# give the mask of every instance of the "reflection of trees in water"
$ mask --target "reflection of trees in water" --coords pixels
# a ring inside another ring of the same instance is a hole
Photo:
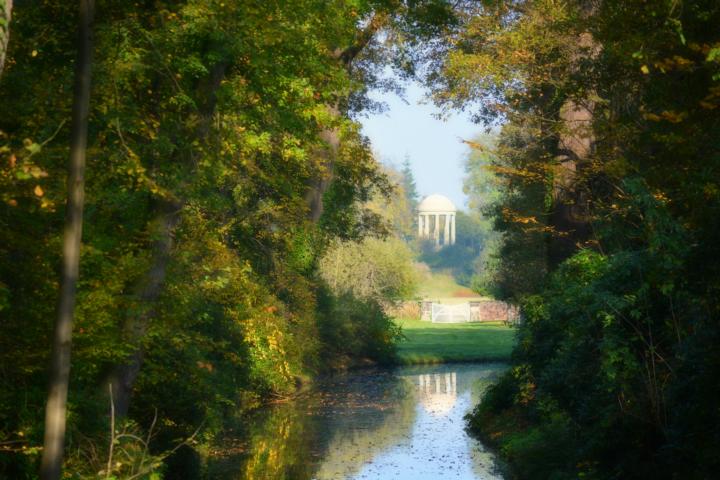
[[[249,429],[246,446],[241,454],[212,461],[208,466],[207,478],[234,478],[240,480],[284,479],[303,480],[313,478],[323,479],[338,478],[357,470],[375,454],[404,435],[409,435],[415,412],[411,385],[389,373],[377,372],[346,376],[318,385],[317,390],[301,399],[264,410],[248,420]],[[336,473],[340,468],[343,473]]]
[[[334,480],[347,477],[358,472],[361,467],[382,451],[410,438],[415,415],[415,400],[412,387],[407,381],[395,378],[395,391],[389,398],[381,400],[382,410],[373,415],[352,411],[333,417],[332,439],[329,443],[324,457],[314,477],[320,480]]]
[[[219,479],[235,479],[239,480],[252,479],[311,479],[312,466],[308,459],[311,453],[314,425],[309,421],[305,410],[295,403],[277,405],[271,408],[256,412],[245,419],[247,430],[243,435],[235,431],[231,438],[221,438],[213,449],[221,452],[219,456],[214,456],[209,459],[205,474],[200,478]]]
[[[210,461],[205,478],[248,480],[307,480],[314,478],[319,480],[342,479],[359,472],[361,467],[387,448],[410,441],[419,403],[435,417],[440,417],[451,410],[457,398],[470,392],[473,403],[501,369],[503,365],[440,365],[402,368],[393,373],[379,371],[348,375],[319,383],[313,392],[300,399],[260,411],[247,420],[248,429],[241,453]],[[478,471],[488,459],[476,459]]]
[[[263,421],[255,423],[253,430],[248,442],[249,448],[246,455],[237,472],[237,479],[301,479],[310,478],[312,471],[312,465],[307,460],[311,453],[312,444],[311,440],[314,436],[314,426],[308,421],[304,411],[295,405],[281,405],[270,412]]]

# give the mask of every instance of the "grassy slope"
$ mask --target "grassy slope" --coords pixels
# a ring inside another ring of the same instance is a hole
[[[417,292],[419,297],[425,299],[449,304],[456,303],[460,303],[472,300],[478,300],[484,298],[468,288],[457,283],[450,273],[442,271],[431,271],[427,269],[420,268],[421,281]]]
[[[405,339],[399,343],[398,352],[402,363],[411,364],[475,361],[497,361],[508,360],[514,343],[514,330],[499,323],[443,324],[435,324],[412,319],[401,319],[396,321],[401,325]]]
[[[422,274],[422,279],[418,290],[421,297],[434,298],[438,297],[473,296],[477,295],[471,289],[457,284],[451,274],[443,272],[436,272],[424,271]]]

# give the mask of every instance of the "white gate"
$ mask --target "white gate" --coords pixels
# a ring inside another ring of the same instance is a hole
[[[433,323],[463,323],[471,321],[470,303],[465,301],[465,303],[450,305],[435,303],[432,304],[432,313],[431,318]]]

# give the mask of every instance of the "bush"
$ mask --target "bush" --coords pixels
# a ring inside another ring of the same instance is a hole
[[[413,253],[402,240],[393,237],[385,239],[368,238],[358,242],[337,242],[327,251],[320,261],[319,266],[320,275],[335,295],[349,294],[359,299],[373,300],[380,303],[392,303],[412,297],[417,287],[417,273],[413,265]]]
[[[547,287],[538,294],[526,297],[523,303],[524,321],[519,328],[513,368],[488,393],[471,417],[471,427],[498,445],[504,458],[511,462],[516,478],[676,478],[677,472],[685,472],[687,478],[709,478],[719,462],[711,453],[720,443],[717,431],[707,423],[719,419],[707,400],[717,397],[717,382],[709,379],[720,371],[716,345],[708,339],[717,337],[718,328],[711,322],[712,312],[701,308],[702,300],[686,291],[685,272],[688,245],[682,228],[651,198],[640,190],[628,210],[643,213],[645,236],[614,252],[605,254],[585,249],[565,261],[551,276]]]
[[[368,361],[384,364],[392,364],[396,358],[396,343],[400,337],[400,329],[385,312],[377,301],[357,298],[347,293],[336,297],[326,291],[321,298],[320,332],[324,349],[321,353],[325,365],[331,368],[338,368],[361,364]]]

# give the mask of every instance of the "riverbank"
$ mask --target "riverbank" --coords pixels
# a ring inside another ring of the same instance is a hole
[[[506,326],[499,322],[448,324],[436,324],[415,319],[396,319],[397,323],[401,326],[404,337],[398,345],[398,355],[402,365],[490,361],[509,361],[515,341],[515,332],[514,328]]]

